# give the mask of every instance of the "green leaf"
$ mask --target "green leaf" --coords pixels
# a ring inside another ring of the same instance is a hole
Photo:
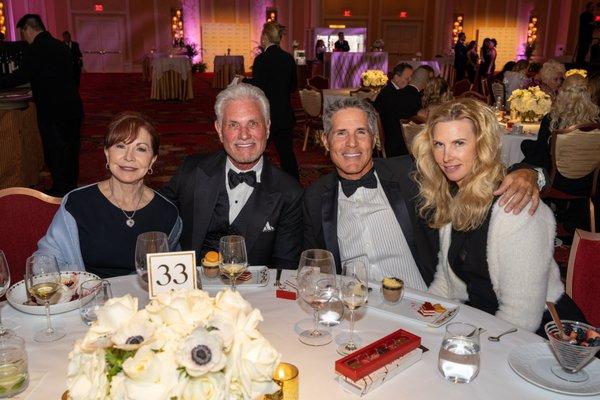
[[[129,358],[134,356],[137,350],[125,350],[113,348],[106,349],[105,357],[107,373],[107,377],[110,382],[114,376],[118,374],[122,370],[122,366],[125,360]]]

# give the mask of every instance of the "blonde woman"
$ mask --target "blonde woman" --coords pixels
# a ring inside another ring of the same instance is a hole
[[[434,77],[427,80],[423,93],[422,100],[422,107],[417,114],[417,119],[424,122],[427,118],[430,108],[440,104],[448,100],[448,85],[445,79],[438,76],[439,77]]]
[[[556,130],[570,127],[579,124],[599,122],[600,108],[592,100],[587,79],[577,73],[566,78],[560,89],[549,114],[543,118],[539,130],[537,140],[522,141],[521,148],[525,157],[523,162],[550,170],[551,165],[550,142],[551,133]],[[593,175],[580,179],[574,180],[565,178],[557,173],[553,184],[557,189],[572,192],[589,189]]]
[[[565,294],[558,267],[553,258],[555,223],[551,210],[543,203],[533,216],[527,213],[515,214],[506,213],[497,203],[493,194],[505,175],[505,169],[500,160],[500,144],[494,112],[482,103],[471,99],[460,99],[440,105],[430,111],[425,130],[415,140],[413,146],[417,167],[415,176],[420,192],[419,212],[432,228],[440,229],[440,246],[439,261],[434,279],[429,289],[432,293],[464,302],[474,307],[495,315],[523,329],[543,333],[542,323],[551,317],[544,310],[546,301],[557,302],[562,318],[571,317],[581,321],[583,317],[570,298]]]
[[[541,69],[534,79],[532,79],[524,85],[525,88],[534,86],[538,86],[554,100],[558,91],[562,84],[564,79],[564,75],[566,71],[564,64],[561,63],[553,59],[550,59],[543,64]]]

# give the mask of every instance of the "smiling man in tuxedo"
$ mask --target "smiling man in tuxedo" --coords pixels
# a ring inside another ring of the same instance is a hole
[[[332,102],[326,109],[323,116],[324,128],[323,141],[337,170],[322,177],[306,189],[303,208],[304,236],[304,248],[323,248],[332,252],[339,272],[342,261],[366,255],[370,265],[370,279],[378,281],[385,277],[401,277],[408,287],[423,290],[432,282],[437,264],[437,255],[439,250],[438,231],[428,227],[417,211],[418,187],[411,177],[414,170],[414,160],[408,156],[384,159],[372,159],[377,131],[377,117],[373,106],[357,98],[349,97]],[[501,206],[510,201],[505,210],[519,212],[533,199],[530,212],[534,212],[539,202],[536,172],[525,167],[508,175],[495,195],[505,194],[500,201]]]
[[[303,191],[298,182],[289,175],[271,164],[264,154],[269,134],[270,122],[268,100],[260,89],[251,85],[242,83],[223,90],[217,97],[215,105],[216,120],[215,127],[225,150],[216,153],[190,156],[185,159],[182,165],[162,192],[177,205],[183,222],[183,230],[180,241],[183,250],[196,250],[199,261],[209,251],[218,251],[220,237],[227,235],[240,235],[245,237],[249,264],[296,269],[302,240],[302,219],[301,202]]]

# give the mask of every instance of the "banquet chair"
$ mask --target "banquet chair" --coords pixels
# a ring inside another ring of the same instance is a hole
[[[323,132],[322,109],[322,95],[319,91],[311,89],[301,89],[299,92],[301,105],[306,117],[304,125],[304,139],[302,151],[306,151],[308,140],[311,132]]]
[[[571,248],[568,262],[566,282],[566,293],[572,298],[583,313],[590,324],[596,326],[600,326],[600,279],[600,233],[593,233],[577,229],[575,232]]]
[[[472,98],[483,102],[487,104],[488,103],[488,99],[483,95],[475,91],[468,90],[470,91],[465,92],[460,95],[456,96],[458,98]]]
[[[482,78],[481,81],[481,94],[484,96],[486,104],[490,104],[490,91],[489,82],[487,78]]]
[[[309,88],[313,88],[319,91],[330,88],[329,87],[329,80],[326,78],[320,75],[316,75],[312,77],[307,79],[307,84]]]
[[[408,150],[409,154],[413,155],[412,150],[412,143],[414,139],[424,128],[424,124],[418,124],[412,121],[401,120],[402,128],[402,132],[405,144]]]
[[[0,190],[0,213],[2,226],[0,230],[0,249],[4,251],[11,273],[11,282],[19,282],[23,277],[26,260],[37,248],[37,243],[45,234],[61,202],[60,198],[52,197],[38,191],[28,188],[14,187]]]
[[[471,84],[469,80],[468,79],[464,79],[455,83],[453,87],[453,93],[455,97],[457,97],[467,92],[471,89]]]
[[[502,83],[498,81],[494,81],[491,86],[492,88],[492,92],[493,96],[491,105],[495,105],[496,104],[496,100],[499,96],[500,97],[503,106],[506,102],[505,93],[505,89],[503,84]]]
[[[550,186],[541,196],[545,198],[570,201],[574,200],[585,199],[589,205],[590,225],[590,231],[596,232],[594,199],[597,189],[597,184],[600,168],[600,124],[583,124],[561,130],[553,131],[551,138],[551,152],[552,164],[550,174]],[[575,192],[568,192],[564,190],[560,190],[555,187],[555,180],[558,173],[568,179],[575,180],[582,179],[593,173],[589,188],[579,189]]]
[[[349,93],[351,97],[355,97],[368,101],[373,101],[376,97],[376,95],[373,90],[370,89],[365,87],[360,87],[360,88],[350,91]]]

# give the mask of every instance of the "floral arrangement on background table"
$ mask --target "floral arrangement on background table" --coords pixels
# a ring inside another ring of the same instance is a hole
[[[130,400],[253,399],[278,391],[279,387],[273,380],[273,373],[280,360],[280,355],[257,329],[258,323],[263,320],[260,311],[253,308],[239,293],[228,290],[221,291],[213,299],[201,289],[160,294],[143,309],[138,311],[138,300],[129,295],[109,300],[97,313],[98,320],[94,322],[83,339],[76,342],[74,349],[70,354],[67,375],[68,398],[72,400]]]
[[[380,70],[367,70],[361,74],[361,81],[363,86],[367,87],[376,88],[380,88],[386,85],[388,78],[384,72]]]
[[[581,75],[583,78],[587,78],[587,70],[583,69],[570,69],[565,72],[565,78],[566,78],[572,75],[577,74]]]
[[[538,121],[549,112],[552,104],[550,96],[539,88],[538,85],[524,89],[520,89],[514,90],[508,100],[510,104],[511,118],[518,118],[523,122],[531,122]]]

